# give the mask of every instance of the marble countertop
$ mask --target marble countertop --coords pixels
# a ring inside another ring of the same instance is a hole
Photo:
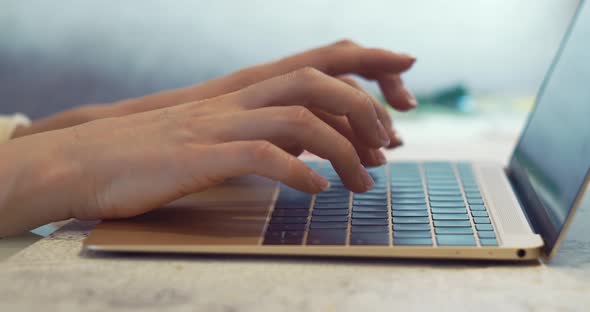
[[[399,310],[472,311],[588,311],[590,304],[590,202],[587,198],[575,219],[557,257],[553,260],[519,264],[488,262],[465,262],[398,260],[351,260],[254,257],[186,256],[107,255],[81,251],[81,242],[95,223],[75,221],[0,263],[0,311],[107,311],[111,310],[134,311],[391,311]],[[470,140],[463,140],[460,150],[443,148],[449,141],[439,141],[426,145],[410,145],[389,157],[396,158],[458,158],[505,161],[513,146],[506,137],[488,138],[484,150],[480,144],[469,144]]]

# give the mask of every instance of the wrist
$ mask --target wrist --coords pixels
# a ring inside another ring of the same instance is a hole
[[[0,236],[17,234],[48,223],[68,219],[73,216],[73,208],[81,203],[79,199],[80,194],[75,190],[83,186],[76,182],[77,169],[70,164],[64,156],[59,145],[55,140],[53,132],[37,136],[32,136],[9,142],[0,146],[2,157],[0,164],[0,180],[4,182],[0,193]],[[33,148],[36,153],[30,153]]]

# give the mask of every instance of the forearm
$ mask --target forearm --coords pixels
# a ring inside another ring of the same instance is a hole
[[[76,203],[78,196],[74,190],[76,173],[75,166],[63,156],[63,147],[52,141],[54,135],[51,131],[43,134],[30,136],[0,145],[0,180],[2,184],[0,191],[0,237],[17,234],[32,228],[55,221],[67,219],[72,217],[72,205]]]

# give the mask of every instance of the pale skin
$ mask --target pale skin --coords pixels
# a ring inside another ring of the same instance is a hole
[[[346,75],[358,75],[366,79],[377,81],[386,100],[395,109],[405,111],[416,107],[415,99],[402,83],[400,74],[410,69],[415,61],[413,57],[384,50],[365,48],[346,40],[330,45],[298,54],[273,62],[252,67],[197,85],[104,105],[85,106],[37,121],[29,128],[18,128],[10,142],[0,145],[0,180],[4,182],[0,192],[0,236],[13,235],[50,222],[71,218],[86,219],[105,219],[137,216],[192,193],[198,192],[219,184],[229,178],[253,174],[271,178],[308,193],[317,193],[329,187],[328,182],[295,156],[306,150],[330,161],[346,186],[352,191],[364,193],[374,185],[364,166],[376,166],[386,162],[380,148],[395,148],[402,143],[385,108]]]

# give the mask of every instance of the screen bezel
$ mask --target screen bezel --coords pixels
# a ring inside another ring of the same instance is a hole
[[[590,184],[590,167],[586,172],[584,182],[579,190],[564,222],[560,229],[547,228],[546,215],[546,209],[535,209],[533,205],[542,205],[542,203],[533,189],[526,180],[522,181],[518,178],[518,174],[522,171],[522,167],[516,156],[519,148],[534,116],[539,103],[543,96],[550,79],[561,57],[562,53],[570,38],[572,32],[576,25],[579,16],[585,5],[585,1],[581,0],[578,5],[566,32],[561,42],[558,50],[542,83],[537,95],[534,107],[527,119],[526,124],[521,133],[516,146],[512,154],[507,171],[508,176],[517,194],[526,215],[534,230],[541,235],[545,243],[544,250],[545,257],[552,258],[556,253],[562,241],[577,210],[581,204],[582,200],[587,189]],[[540,216],[539,213],[545,213]]]

